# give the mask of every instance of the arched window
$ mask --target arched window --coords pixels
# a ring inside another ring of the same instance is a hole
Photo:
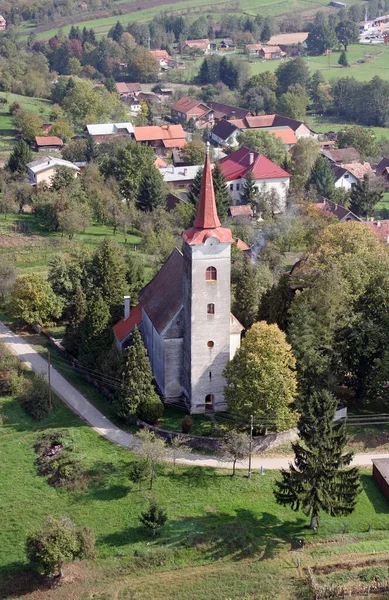
[[[217,271],[215,267],[211,266],[206,269],[206,281],[216,281],[217,279]]]
[[[207,305],[207,314],[210,315],[214,315],[215,313],[215,305],[212,303],[211,303]]]

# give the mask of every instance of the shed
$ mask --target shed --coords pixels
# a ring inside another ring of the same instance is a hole
[[[383,492],[389,500],[389,459],[385,458],[378,458],[372,459],[373,467],[373,477],[376,481]]]

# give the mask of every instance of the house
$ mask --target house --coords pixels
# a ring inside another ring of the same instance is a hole
[[[59,137],[55,136],[35,136],[35,149],[39,152],[46,152],[59,151],[64,147],[64,143]]]
[[[122,100],[129,97],[137,97],[142,90],[141,85],[138,83],[116,82],[115,85],[116,90]]]
[[[201,50],[206,54],[208,54],[211,48],[211,43],[209,39],[205,38],[201,39],[193,40],[186,40],[185,44],[184,49],[189,50],[193,49],[194,48]]]
[[[235,206],[230,206],[228,210],[228,215],[232,218],[252,218],[253,216],[253,210],[251,206],[249,205],[233,205]]]
[[[176,191],[174,192],[168,192],[166,196],[166,202],[165,207],[168,212],[170,212],[174,210],[178,205],[187,204],[188,204],[189,201],[188,201],[186,192],[182,192]]]
[[[295,134],[297,140],[303,137],[312,137],[316,138],[317,136],[305,123],[291,118],[275,114],[270,115],[248,116],[242,119],[237,119],[233,121],[233,124],[243,131],[250,129],[259,129],[266,128],[268,129],[276,127],[290,127]]]
[[[286,55],[285,52],[283,52],[279,46],[263,46],[259,53],[258,53],[260,57],[266,60],[277,59],[281,58]]]
[[[262,50],[262,45],[261,43],[258,43],[254,44],[246,44],[245,46],[246,52],[249,56],[253,57],[257,57],[261,56],[260,53]]]
[[[214,115],[214,111],[203,102],[189,97],[182,97],[171,106],[171,116],[173,120],[179,123],[182,123],[191,121],[195,123],[198,128],[204,125],[204,124],[213,123]]]
[[[165,50],[150,50],[150,54],[159,62],[161,68],[165,67],[165,69],[168,65],[168,62],[171,58],[167,51]]]
[[[134,128],[134,137],[137,142],[152,146],[156,153],[165,155],[169,151],[180,149],[186,145],[185,133],[180,124],[178,125],[146,126]]]
[[[355,148],[351,147],[350,148],[334,149],[322,149],[322,155],[332,162],[336,163],[341,165],[346,163],[349,164],[355,162],[360,162],[361,158],[360,154]]]
[[[251,257],[251,248],[243,241],[239,239],[237,239],[236,242],[236,246],[238,250],[239,250],[248,256]]]
[[[372,458],[373,468],[372,473],[375,480],[385,496],[389,501],[389,459],[385,458]]]
[[[290,149],[294,147],[298,140],[293,130],[288,126],[280,126],[276,127],[264,127],[260,129],[273,135],[280,140]]]
[[[181,167],[177,167],[173,165],[169,165],[158,169],[162,176],[165,182],[171,184],[175,188],[184,189],[188,190],[190,187],[199,169],[201,169],[203,165],[194,165]]]
[[[344,207],[329,200],[325,199],[323,203],[318,203],[314,205],[330,213],[337,218],[340,222],[349,221],[354,221],[361,222],[362,220],[350,210]]]
[[[387,172],[387,170],[389,167],[389,159],[388,157],[384,157],[377,165],[375,171],[376,175],[379,176],[386,176]]]
[[[335,187],[338,188],[342,188],[346,190],[350,190],[359,180],[349,171],[345,168],[341,166],[335,164],[331,164],[331,171],[333,175],[334,179]]]
[[[113,329],[115,341],[117,348],[122,351],[127,347],[132,331],[141,324],[142,318],[142,312],[141,305],[137,304],[131,311],[130,302],[130,296],[124,296],[124,317],[119,322],[114,325]]]
[[[1,14],[0,16],[0,31],[2,31],[6,29],[6,20]]]
[[[263,155],[248,148],[243,147],[220,160],[220,167],[227,182],[230,193],[234,200],[239,200],[246,180],[246,177],[250,171],[254,178],[256,187],[265,189],[267,191],[273,190],[277,192],[280,200],[280,204],[279,209],[275,212],[283,212],[289,187],[291,175],[283,169],[271,161]]]
[[[389,220],[382,220],[376,221],[366,221],[365,223],[372,233],[379,239],[385,243],[389,245]]]
[[[232,121],[222,119],[212,128],[211,138],[215,143],[223,145],[227,145],[232,148],[238,146],[237,137],[240,132],[240,128]]]
[[[220,42],[219,46],[219,50],[224,51],[234,51],[236,50],[236,46],[232,39],[230,38],[225,38]]]
[[[139,292],[139,304],[114,326],[115,339],[119,348],[126,340],[131,326],[139,326],[149,357],[154,378],[165,402],[184,402],[191,413],[224,411],[227,407],[224,397],[225,380],[223,374],[226,365],[239,347],[243,327],[230,312],[231,298],[231,246],[235,241],[230,230],[221,226],[217,211],[209,155],[207,152],[196,218],[193,227],[183,233],[183,253],[175,248],[165,263],[150,282]],[[134,325],[130,320],[135,310]]]
[[[251,116],[249,110],[234,106],[218,102],[211,101],[207,104],[214,112],[214,119],[216,123],[222,119],[231,119],[229,120],[238,119],[243,119],[247,116]]]
[[[32,185],[45,184],[51,187],[52,179],[55,174],[56,169],[61,166],[74,170],[74,176],[77,176],[81,170],[79,166],[69,161],[49,156],[46,156],[27,163],[27,168],[29,179],[29,183]]]
[[[134,128],[131,122],[125,122],[123,123],[116,123],[94,124],[90,124],[85,127],[86,131],[93,139],[97,143],[107,142],[116,137],[122,136],[134,138]]]
[[[375,174],[371,166],[368,162],[363,162],[357,163],[350,163],[341,165],[357,179],[362,181],[364,179],[365,175],[369,177],[375,177]]]

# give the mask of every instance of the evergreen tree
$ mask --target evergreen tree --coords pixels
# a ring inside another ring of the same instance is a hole
[[[350,202],[350,210],[358,216],[366,217],[371,215],[375,206],[383,197],[383,191],[379,190],[371,190],[369,186],[369,179],[367,175],[365,175],[363,181],[358,181],[352,188]]]
[[[25,173],[27,171],[26,164],[32,160],[32,151],[29,145],[23,140],[19,140],[16,144],[9,158],[8,167],[11,172]]]
[[[113,343],[113,333],[111,325],[111,317],[108,305],[100,294],[95,294],[94,297],[89,299],[87,313],[81,327],[81,342],[80,346],[79,359],[82,364],[95,370],[100,369]]]
[[[244,185],[243,186],[243,190],[240,195],[240,199],[243,204],[247,204],[251,206],[255,212],[255,208],[256,209],[258,201],[258,189],[255,184],[255,178],[250,170],[246,176]]]
[[[81,325],[85,318],[87,313],[87,303],[86,296],[80,284],[77,284],[75,290],[74,297],[74,301],[71,308],[69,310],[70,314],[63,342],[65,348],[73,357],[78,357],[80,347],[82,339],[81,334]]]
[[[268,290],[272,283],[272,276],[269,267],[252,264],[250,259],[247,255],[243,255],[243,263],[240,269],[235,273],[234,280],[234,292],[233,313],[246,329],[250,328],[255,321],[257,320],[260,300],[264,293]]]
[[[117,23],[111,29],[108,34],[108,37],[111,37],[115,42],[119,43],[121,37],[124,32],[124,28],[123,27],[119,21],[117,21]]]
[[[98,156],[98,146],[94,140],[92,136],[88,136],[86,141],[85,156],[87,162],[90,162]]]
[[[121,377],[121,387],[115,403],[118,415],[124,419],[129,420],[134,420],[143,407],[150,404],[160,405],[161,402],[155,390],[153,383],[153,377],[146,349],[139,331],[135,329],[131,336],[131,341],[130,345],[123,354],[123,363]]]
[[[332,516],[338,516],[351,514],[355,508],[357,497],[360,491],[358,468],[344,469],[351,463],[353,456],[352,452],[344,454],[344,450],[348,440],[346,432],[345,423],[334,422],[334,417],[337,405],[337,401],[330,392],[325,390],[312,394],[305,406],[298,425],[300,440],[292,445],[295,455],[294,464],[290,464],[290,471],[281,470],[282,480],[276,483],[274,494],[278,503],[285,506],[291,506],[294,511],[302,509],[311,515],[310,529],[317,530],[320,512],[324,511]]]
[[[343,50],[340,55],[339,57],[338,64],[344,67],[348,67],[349,65],[346,52]]]
[[[147,510],[141,513],[139,519],[141,524],[152,531],[153,536],[155,536],[157,530],[163,526],[167,520],[167,514],[165,510],[161,507],[159,505],[156,500],[152,500]]]
[[[202,168],[197,171],[197,172],[193,180],[187,195],[188,199],[193,205],[197,207],[198,202],[200,194],[201,187],[203,174],[203,170]]]
[[[265,23],[260,35],[260,41],[263,43],[267,43],[270,39],[272,35],[272,32],[270,27],[268,23]]]
[[[209,84],[210,80],[210,73],[209,66],[207,58],[205,58],[202,63],[199,71],[198,78],[198,82],[203,85]]]
[[[127,270],[122,250],[116,243],[106,238],[99,244],[94,253],[89,270],[89,274],[92,284],[91,286],[94,292],[96,291],[100,294],[107,305],[111,314],[113,324],[122,317],[123,307],[123,297],[127,290],[126,274]]]
[[[163,178],[160,172],[154,166],[149,170],[144,172],[141,180],[137,197],[137,206],[140,210],[147,211],[151,211],[158,206],[164,206],[166,201],[166,191]]]
[[[323,156],[319,155],[314,164],[309,178],[307,184],[307,189],[311,185],[315,186],[318,194],[328,199],[332,199],[335,194],[335,186],[334,179],[329,162]]]
[[[220,166],[217,162],[213,171],[212,176],[216,202],[217,210],[220,220],[223,221],[227,216],[228,208],[231,203],[231,198],[227,186],[226,180]]]

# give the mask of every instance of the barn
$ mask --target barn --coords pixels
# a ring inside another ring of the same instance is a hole
[[[385,458],[378,458],[376,459],[372,459],[373,465],[373,476],[376,481],[383,492],[389,500],[389,459]]]

